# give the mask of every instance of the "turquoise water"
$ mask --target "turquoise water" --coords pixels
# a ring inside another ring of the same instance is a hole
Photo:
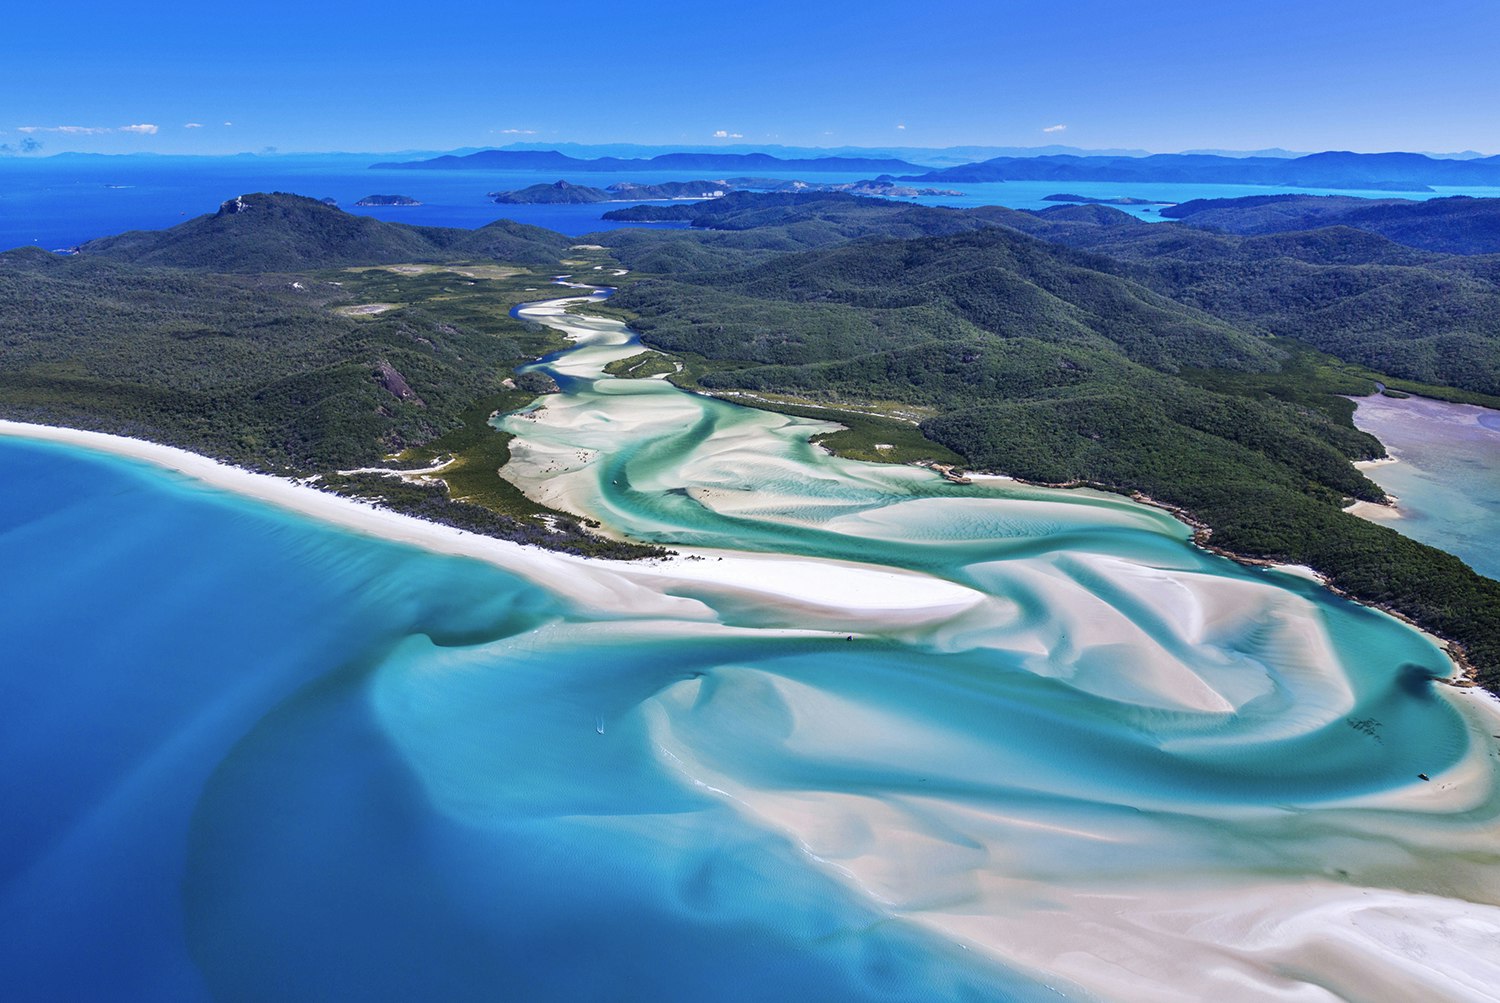
[[[941,184],[933,187],[962,191],[960,196],[924,197],[914,200],[924,204],[967,206],[999,205],[1019,209],[1046,209],[1060,204],[1044,200],[1047,196],[1062,193],[1098,198],[1140,198],[1162,203],[1178,203],[1196,199],[1225,199],[1278,194],[1338,195],[1378,199],[1406,199],[1418,201],[1460,195],[1491,198],[1500,197],[1500,188],[1484,187],[1435,189],[1431,192],[1396,192],[1376,190],[1166,182],[1155,183],[1068,181],[1048,180]],[[1166,221],[1160,214],[1160,205],[1128,205],[1115,208],[1148,222]]]
[[[610,566],[546,558],[508,568],[413,550],[304,519],[128,460],[26,440],[0,439],[0,618],[8,641],[0,685],[0,967],[9,995],[30,999],[969,1000],[1279,998],[1468,998],[1397,964],[1358,931],[1387,928],[1433,953],[1500,935],[1495,761],[1486,721],[1434,688],[1448,663],[1417,633],[1290,576],[1239,567],[1188,547],[1185,528],[1160,512],[1105,495],[1026,488],[1003,480],[952,486],[926,470],[839,461],[806,442],[822,425],[683,393],[662,382],[603,379],[605,362],[640,350],[626,329],[541,306],[530,315],[568,330],[580,346],[548,363],[567,390],[504,422],[517,433],[508,475],[528,493],[597,517],[610,532],[701,547],[650,567]]]
[[[782,656],[776,646],[711,641],[655,647],[644,637],[600,644],[569,611],[569,603],[496,568],[360,538],[184,482],[138,464],[61,447],[0,441],[0,545],[7,660],[1,683],[4,821],[0,823],[0,965],[10,999],[765,999],[787,985],[818,999],[904,999],[919,987],[937,998],[995,998],[1009,980],[891,925],[796,859],[784,840],[746,826],[724,807],[655,770],[628,728],[598,736],[595,715],[617,713],[691,672],[752,654]],[[459,755],[455,806],[424,790],[404,742],[414,741],[430,756]]]
[[[1372,518],[1411,537],[1461,557],[1480,573],[1500,580],[1500,413],[1485,408],[1413,397],[1404,399],[1376,396],[1356,399],[1355,425],[1379,438],[1398,462],[1369,466],[1364,472],[1399,501],[1394,513],[1365,508]]]

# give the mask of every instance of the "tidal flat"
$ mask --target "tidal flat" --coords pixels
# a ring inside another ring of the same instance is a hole
[[[1354,513],[1379,521],[1411,537],[1459,556],[1482,575],[1500,579],[1500,542],[1492,528],[1500,523],[1500,412],[1474,405],[1447,402],[1414,396],[1398,398],[1376,395],[1356,399],[1355,426],[1378,437],[1396,462],[1365,464],[1364,472],[1397,500],[1392,508],[1361,506]]]
[[[1299,578],[1241,566],[1191,546],[1188,529],[1165,512],[1110,495],[990,480],[956,485],[928,470],[839,459],[809,442],[835,426],[603,373],[642,349],[619,321],[576,316],[557,300],[522,310],[575,343],[538,364],[562,389],[496,422],[514,437],[505,476],[537,502],[598,520],[605,532],[678,550],[654,563],[605,562],[544,553],[406,519],[291,485],[101,437],[9,427],[0,445],[1,612],[14,656],[3,685],[7,879],[0,896],[8,984],[33,998],[364,998],[979,1000],[1480,1000],[1500,982],[1500,779],[1493,698],[1441,685],[1454,666],[1423,634]]]

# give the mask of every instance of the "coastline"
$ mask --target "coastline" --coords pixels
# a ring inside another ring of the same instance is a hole
[[[1087,879],[1058,887],[1051,910],[1018,910],[1010,907],[1026,878],[1009,876],[1001,865],[974,865],[973,899],[933,900],[930,889],[948,887],[955,854],[951,831],[1027,833],[1035,823],[1022,813],[949,808],[940,796],[911,792],[906,804],[825,791],[783,791],[762,787],[693,757],[694,745],[665,727],[651,734],[686,783],[713,790],[753,823],[796,844],[816,865],[892,916],[953,945],[1022,970],[1095,988],[1107,981],[1124,1000],[1189,999],[1192,992],[1207,991],[1200,975],[1225,954],[1300,959],[1317,957],[1329,929],[1344,942],[1350,962],[1402,975],[1411,965],[1381,940],[1412,929],[1424,931],[1418,945],[1439,960],[1431,971],[1458,965],[1498,923],[1485,904],[1316,878],[1310,881],[1249,877],[1209,892],[1164,886],[1122,894],[1105,894]],[[178,448],[104,433],[0,420],[0,436],[79,447],[150,464],[201,483],[371,537],[493,564],[619,618],[649,620],[650,631],[694,634],[781,631],[783,636],[859,635],[862,623],[882,631],[949,621],[971,605],[977,620],[985,615],[983,593],[924,575],[831,560],[702,550],[665,560],[622,562],[562,554],[470,533],[324,492],[299,481],[237,468]],[[1388,792],[1349,805],[1457,813],[1471,807],[1468,774],[1434,774],[1435,784]],[[795,747],[804,754],[826,748],[839,756],[899,739],[877,729],[819,732],[810,724]],[[764,606],[753,623],[724,624],[704,601],[732,592]],[[1451,702],[1463,708],[1475,736],[1500,726],[1500,701],[1486,694]],[[1144,929],[1160,945],[1141,954],[1145,966],[1123,965],[1110,951],[1138,939]],[[1057,944],[1074,944],[1079,921],[1106,931],[1097,954],[1084,947],[1059,957]],[[779,691],[814,724],[827,709],[782,682]],[[1286,998],[1255,962],[1243,961],[1237,977],[1256,980],[1268,998]],[[1185,697],[1184,679],[1162,679],[1162,688],[1178,701]],[[1163,997],[1160,970],[1190,989]],[[952,829],[928,828],[935,817]]]
[[[1243,555],[1211,543],[1212,527],[1198,519],[1184,508],[1154,498],[1140,491],[1125,492],[1081,481],[1062,483],[1037,482],[1001,473],[965,471],[967,477],[1005,480],[1029,486],[1066,490],[1090,489],[1124,496],[1137,503],[1164,511],[1189,528],[1191,545],[1246,567],[1254,567],[1286,574],[1314,582],[1340,598],[1394,618],[1431,641],[1445,656],[1453,667],[1451,675],[1436,680],[1457,690],[1476,690],[1492,697],[1494,709],[1500,713],[1500,694],[1490,692],[1478,680],[1478,667],[1469,659],[1466,649],[1460,642],[1432,632],[1401,611],[1387,604],[1365,601],[1334,585],[1326,574],[1314,567]],[[1359,506],[1369,506],[1380,511],[1388,520],[1402,517],[1393,504],[1386,506],[1368,502],[1356,502],[1343,511],[1369,518],[1353,510]],[[1394,458],[1361,462],[1376,464],[1400,462]]]
[[[835,631],[858,630],[860,620],[878,612],[888,616],[907,609],[920,621],[924,610],[953,609],[960,601],[948,581],[856,563],[686,548],[674,557],[629,562],[565,554],[486,536],[317,489],[304,482],[240,468],[180,448],[119,435],[0,419],[0,435],[80,447],[155,465],[220,489],[371,537],[444,555],[481,560],[569,597],[593,611],[632,616],[656,615],[700,621],[713,618],[709,606],[665,592],[664,585],[733,590],[755,594],[777,606],[794,607]],[[1395,608],[1362,601],[1331,584],[1317,569],[1236,554],[1210,543],[1211,528],[1182,509],[1134,491],[1126,498],[1167,512],[1190,528],[1193,545],[1246,566],[1259,567],[1316,581],[1335,595],[1389,615],[1431,640],[1453,665],[1453,674],[1438,681],[1459,689],[1480,688],[1476,669],[1460,643],[1430,632]],[[993,473],[977,473],[1038,487],[1074,489],[1095,487],[1084,483],[1042,484]],[[831,604],[792,582],[818,581],[817,596],[841,595],[840,603]],[[828,569],[844,569],[837,588],[832,590]],[[785,575],[795,565],[798,575]]]
[[[182,449],[119,435],[0,419],[0,436],[74,446],[149,464],[187,476],[201,484],[383,541],[420,548],[431,553],[479,560],[508,571],[574,600],[594,615],[669,618],[710,624],[717,621],[710,606],[671,592],[694,588],[740,591],[823,622],[830,631],[857,630],[862,619],[888,622],[892,615],[922,620],[978,601],[980,594],[938,578],[852,562],[678,547],[678,556],[635,561],[623,561],[567,554],[490,537],[387,509],[354,498],[323,491],[298,480],[247,470]]]

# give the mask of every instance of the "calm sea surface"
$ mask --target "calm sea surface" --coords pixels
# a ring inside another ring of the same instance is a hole
[[[601,222],[602,213],[619,206],[613,204],[568,206],[497,206],[485,198],[485,193],[560,180],[554,173],[380,170],[367,169],[381,157],[246,156],[213,158],[149,157],[0,158],[0,250],[29,244],[55,250],[126,230],[163,228],[216,209],[224,200],[253,191],[285,191],[317,198],[332,197],[348,211],[401,222],[472,228],[502,217],[578,235],[618,225]],[[1291,191],[1331,194],[1322,189],[1276,189],[1252,186],[1059,182],[1043,181],[936,186],[963,191],[961,196],[916,199],[924,204],[1001,205],[1017,208],[1044,208],[1046,195],[1064,192],[1095,197],[1129,196],[1170,202]],[[702,179],[703,172],[632,172],[624,174],[578,174],[565,180],[602,187],[618,181],[651,182]],[[406,194],[424,203],[418,207],[359,208],[353,203],[370,194]],[[780,176],[822,182],[861,181],[863,174],[790,174]],[[1423,198],[1455,194],[1500,195],[1500,189],[1456,189],[1401,197]],[[1125,208],[1142,219],[1160,219],[1154,207]],[[1382,192],[1338,192],[1389,198]]]
[[[1355,426],[1378,437],[1398,462],[1371,466],[1364,472],[1397,500],[1398,519],[1376,512],[1376,520],[1422,542],[1456,554],[1482,574],[1500,580],[1500,412],[1476,406],[1413,397],[1402,399],[1379,396],[1356,398]]]

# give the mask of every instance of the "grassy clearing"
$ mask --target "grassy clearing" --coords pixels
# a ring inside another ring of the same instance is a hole
[[[679,371],[681,364],[670,357],[654,351],[646,351],[630,357],[609,363],[604,370],[608,375],[630,379],[642,379],[660,375],[673,374]]]
[[[354,305],[345,305],[334,307],[333,312],[341,316],[357,318],[376,316],[400,308],[404,304],[392,303],[367,303]]]
[[[529,404],[534,395],[523,391],[506,391],[477,401],[461,414],[462,425],[423,446],[406,450],[396,458],[396,466],[433,466],[448,458],[452,460],[436,475],[447,482],[452,499],[479,505],[500,513],[523,517],[552,514],[553,510],[532,501],[497,472],[510,458],[509,445],[512,435],[495,429],[489,422],[492,415],[509,413]]]
[[[841,457],[870,462],[911,463],[924,461],[963,467],[965,459],[952,450],[925,437],[917,426],[894,420],[849,412],[836,412],[833,419],[847,427],[842,430],[813,437],[812,441]],[[809,416],[817,416],[816,412],[810,412]]]
[[[893,402],[860,403],[816,402],[780,394],[733,392],[712,392],[716,396],[741,405],[788,415],[829,421],[844,425],[843,429],[813,436],[811,441],[842,457],[870,462],[906,464],[924,462],[963,466],[966,459],[952,450],[925,437],[917,423],[927,410]]]

